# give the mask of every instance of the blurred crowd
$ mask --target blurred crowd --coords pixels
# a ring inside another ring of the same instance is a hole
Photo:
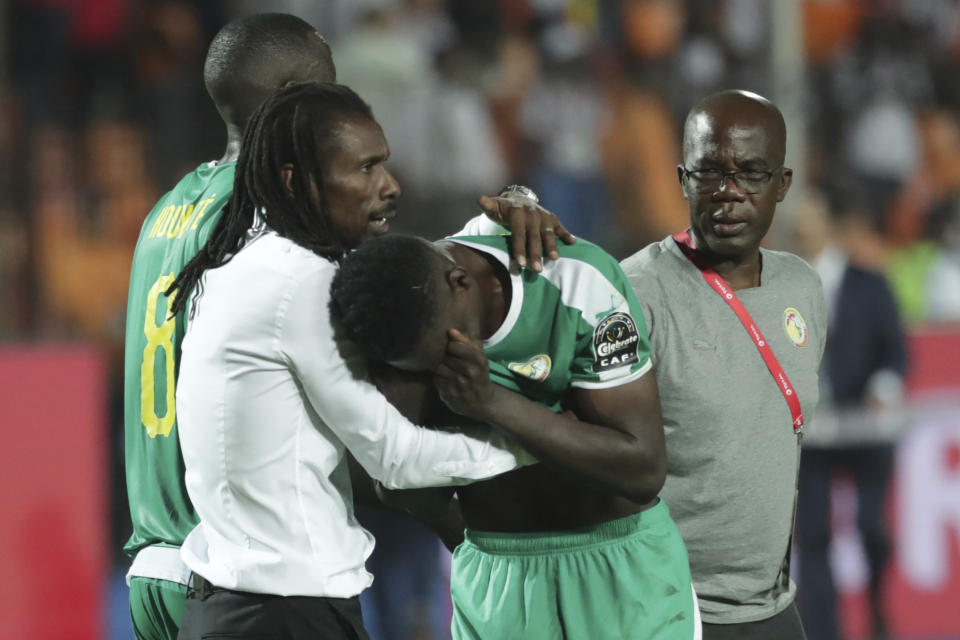
[[[743,88],[773,97],[779,70],[773,67],[773,4],[764,0],[7,0],[0,23],[0,261],[0,340],[86,340],[104,345],[119,388],[128,271],[141,221],[159,196],[200,162],[221,156],[225,133],[201,82],[206,44],[226,21],[244,13],[269,10],[295,13],[315,25],[331,44],[340,79],[371,103],[392,147],[391,169],[404,186],[399,228],[433,237],[453,231],[476,210],[474,199],[513,182],[529,184],[570,229],[621,257],[686,225],[687,209],[676,181],[682,116],[699,97],[721,88]],[[805,119],[802,166],[794,167],[805,188],[793,191],[789,230],[778,247],[804,252],[825,218],[833,222],[830,235],[857,264],[886,272],[907,326],[960,322],[960,3],[956,0],[805,0],[799,12],[805,85],[798,90]],[[116,550],[126,536],[119,392],[114,391]]]
[[[676,183],[681,117],[696,98],[721,87],[738,87],[772,95],[778,70],[771,67],[772,4],[761,0],[361,0],[254,2],[250,0],[9,0],[2,23],[5,47],[0,58],[0,156],[4,160],[0,205],[0,339],[94,338],[119,355],[128,263],[141,219],[158,196],[200,161],[220,156],[224,132],[202,86],[201,69],[207,42],[224,22],[241,13],[265,9],[296,13],[316,25],[332,44],[340,76],[372,104],[393,148],[392,168],[404,184],[401,227],[433,235],[451,231],[474,210],[473,198],[510,182],[527,182],[573,230],[621,256],[684,225],[686,210]],[[809,189],[796,191],[792,226],[802,225],[804,209],[827,206],[829,190],[850,189],[859,222],[848,239],[856,259],[888,271],[909,323],[950,321],[960,316],[957,200],[960,190],[960,8],[955,0],[809,0],[802,5],[803,46],[806,58],[804,167],[795,167]]]

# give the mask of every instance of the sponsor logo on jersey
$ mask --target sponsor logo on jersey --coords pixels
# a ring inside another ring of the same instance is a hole
[[[552,365],[552,361],[549,355],[542,354],[531,357],[527,362],[512,362],[508,364],[508,369],[517,374],[538,382],[545,380],[549,375]]]
[[[635,322],[629,314],[622,312],[614,312],[602,320],[594,330],[594,343],[595,359],[593,367],[594,372],[598,373],[640,361],[637,352],[639,344],[639,337]]]
[[[799,311],[791,306],[785,309],[783,317],[783,324],[786,334],[793,344],[798,347],[803,347],[807,344],[809,333],[807,326]]]

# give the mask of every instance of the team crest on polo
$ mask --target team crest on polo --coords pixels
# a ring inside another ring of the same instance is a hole
[[[531,357],[527,362],[513,362],[508,364],[508,369],[513,372],[530,379],[539,382],[545,380],[549,375],[552,365],[552,361],[549,355],[542,354]]]
[[[796,347],[802,347],[807,344],[809,332],[806,324],[799,311],[794,308],[790,307],[785,309],[783,319],[783,323],[786,334]]]
[[[637,353],[639,338],[635,322],[629,314],[622,312],[614,312],[606,317],[595,327],[594,340],[595,359],[593,367],[594,372],[598,373],[637,362],[639,358]]]

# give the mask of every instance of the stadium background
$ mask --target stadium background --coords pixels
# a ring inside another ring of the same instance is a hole
[[[928,310],[959,307],[960,252],[960,7],[955,0],[357,0],[204,0],[7,0],[0,4],[0,396],[3,432],[0,545],[4,549],[0,638],[129,638],[121,545],[130,531],[123,483],[120,378],[124,310],[130,258],[142,218],[160,194],[202,161],[220,157],[225,135],[200,80],[203,57],[210,38],[228,19],[249,11],[288,11],[315,23],[332,45],[340,79],[370,101],[394,151],[390,165],[404,187],[398,228],[433,236],[452,231],[476,210],[472,199],[510,182],[529,183],[572,230],[603,245],[620,258],[684,225],[686,210],[674,177],[682,116],[698,97],[723,87],[755,90],[776,100],[788,118],[788,164],[796,169],[794,187],[779,213],[769,246],[790,249],[810,207],[824,207],[821,192],[838,186],[858,195],[869,221],[845,241],[858,262],[887,270],[907,320],[911,351],[909,424],[898,450],[894,493],[888,509],[896,547],[886,599],[897,638],[960,638],[960,317]],[[397,599],[402,610],[375,637],[444,638],[444,553],[420,531],[367,515],[381,535],[381,610]],[[842,477],[835,488],[833,559],[848,638],[864,637],[864,559],[853,527],[856,498]],[[403,616],[412,620],[413,636],[398,636]],[[930,280],[935,264],[954,278]]]

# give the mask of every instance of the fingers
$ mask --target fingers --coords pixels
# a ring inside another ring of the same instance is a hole
[[[545,253],[550,259],[555,260],[559,258],[559,252],[556,246],[556,229],[554,226],[545,224],[540,229],[543,248]]]
[[[515,207],[511,209],[511,219],[510,224],[513,254],[520,268],[525,268],[527,265],[526,247],[527,229],[523,215],[523,209]],[[514,224],[513,217],[517,217],[517,224]]]
[[[434,378],[446,381],[454,381],[461,375],[443,361],[434,371]]]
[[[542,272],[544,256],[554,260],[558,259],[557,238],[566,244],[573,244],[577,239],[563,225],[555,215],[532,200],[518,196],[508,197],[502,196],[496,197],[480,196],[477,201],[487,216],[499,224],[506,226],[512,231],[512,254],[521,268],[526,268],[529,263],[531,269],[537,272]]]
[[[472,345],[477,350],[482,353],[484,347],[482,338],[470,338],[456,329],[450,329],[448,332],[448,344],[451,342],[457,342]]]
[[[471,380],[467,375],[460,373],[445,364],[440,364],[434,373],[434,385],[439,393],[441,398],[450,408],[456,412],[464,397],[468,394],[472,387]]]
[[[499,224],[504,224],[504,218],[499,199],[486,196],[480,196],[477,201],[479,205],[486,215]]]
[[[471,342],[464,334],[452,329],[448,332],[449,338],[443,359],[434,372],[434,385],[443,401],[452,411],[481,421],[490,409],[490,404],[494,396],[493,385],[489,378],[489,365],[481,345]]]
[[[543,235],[553,237],[552,233],[543,234],[541,220],[543,217],[543,210],[539,209],[532,211],[523,211],[526,228],[525,239],[529,262],[532,269],[536,272],[542,272],[542,259]]]
[[[531,270],[542,273],[544,256],[554,260],[560,258],[557,246],[557,237],[567,244],[571,244],[577,240],[562,224],[554,214],[536,204],[510,204],[508,210],[509,224],[512,234],[512,245],[513,253],[522,269],[529,263]]]
[[[527,264],[527,226],[529,218],[535,215],[536,205],[531,201],[501,196],[496,197],[480,196],[477,201],[480,207],[489,218],[511,230],[512,244],[512,253],[520,268],[525,268]],[[537,249],[538,255],[540,250],[538,245]]]
[[[452,342],[470,343],[472,341],[456,328],[452,328],[448,330],[448,339]]]
[[[460,345],[456,348],[451,348],[444,357],[442,365],[454,375],[460,376],[464,376],[470,379],[481,379],[486,378],[489,374],[489,366],[483,354],[477,355],[477,352],[467,345]]]
[[[457,360],[472,364],[485,364],[486,357],[483,351],[471,343],[452,342],[448,343],[446,352],[444,356],[444,362]]]
[[[556,242],[558,237],[566,244],[573,244],[576,240],[575,236],[566,229],[555,214],[541,208],[540,225],[539,231],[545,253],[551,259],[555,260],[559,258],[559,253]],[[530,242],[529,233],[528,235],[528,245]]]
[[[443,359],[436,371],[437,376],[447,379],[455,379],[459,377],[465,377],[469,379],[488,376],[489,367],[486,356],[480,343],[471,340],[454,328],[448,331],[449,339]]]
[[[468,376],[460,373],[449,367],[441,365],[435,370],[434,383],[437,389],[441,392],[442,398],[445,401],[449,399],[451,395],[455,394],[462,396],[471,386],[471,382]]]
[[[576,237],[566,229],[556,216],[554,216],[555,220],[554,227],[554,235],[566,244],[569,245],[576,242]]]

